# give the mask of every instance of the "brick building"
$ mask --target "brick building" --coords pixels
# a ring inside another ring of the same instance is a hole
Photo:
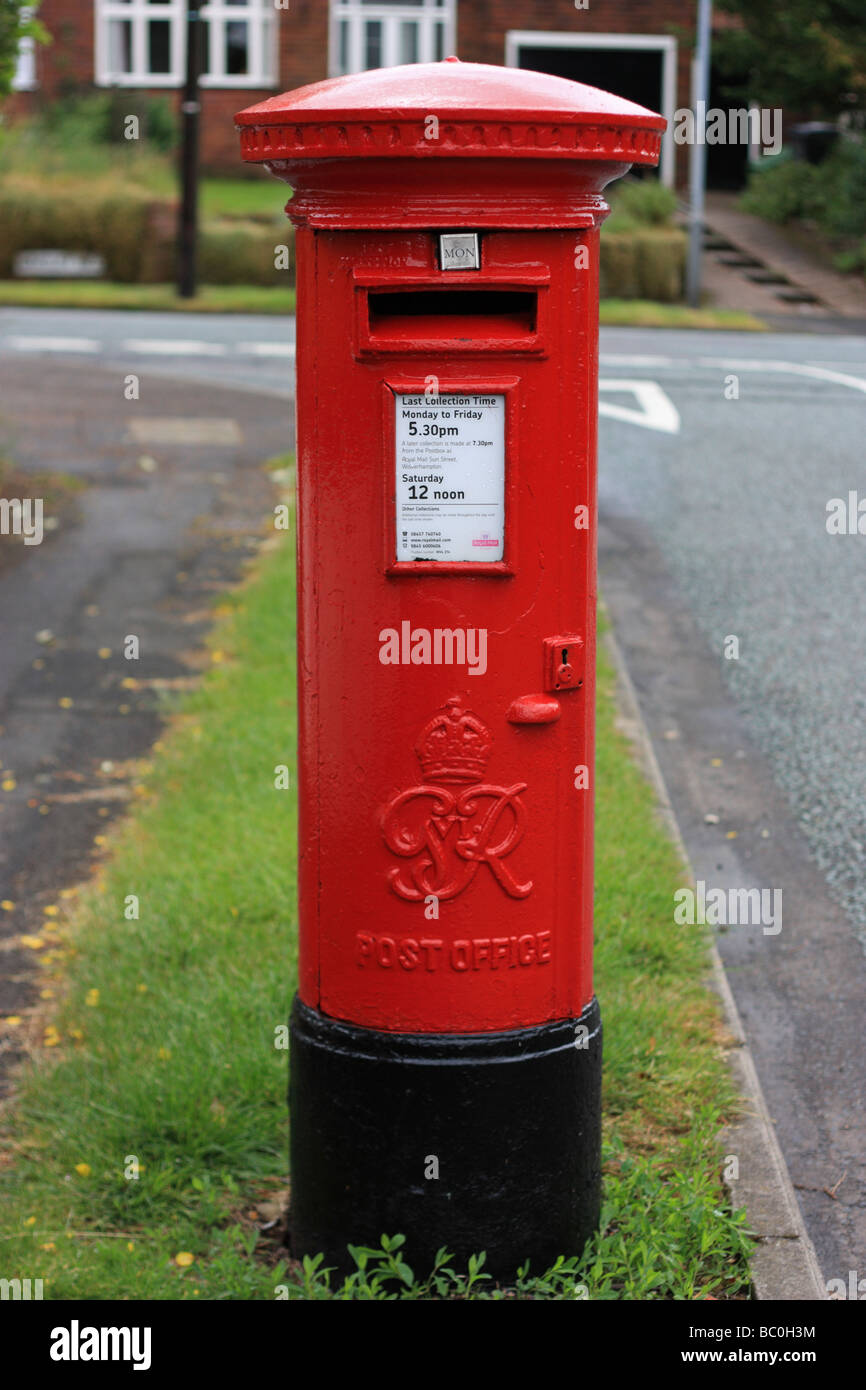
[[[206,26],[206,71],[203,81],[203,160],[208,168],[238,170],[237,142],[232,119],[235,112],[272,94],[330,76],[398,63],[437,60],[454,52],[464,60],[533,68],[601,86],[668,115],[689,103],[689,74],[695,5],[677,0],[588,0],[584,9],[574,0],[370,0],[207,0],[202,11]],[[177,96],[183,80],[186,0],[41,0],[38,15],[54,39],[48,48],[23,44],[10,115],[31,109],[35,103],[86,90],[114,88]],[[685,171],[669,130],[663,145],[661,175],[666,182],[680,181]]]

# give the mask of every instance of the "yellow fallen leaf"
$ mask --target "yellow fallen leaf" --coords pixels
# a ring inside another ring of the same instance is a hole
[[[91,1166],[85,1162],[82,1162],[75,1165],[75,1170],[81,1177],[86,1178],[90,1176],[92,1171]]]
[[[190,1266],[194,1263],[194,1255],[189,1252],[180,1252],[175,1257],[175,1262],[178,1267],[182,1268],[186,1268]]]
[[[7,777],[0,784],[3,790],[8,791],[14,790],[16,788],[17,784],[14,778]]]
[[[58,701],[59,706],[62,708],[71,708],[73,705],[73,700],[69,697],[61,697]]]
[[[21,935],[20,940],[21,944],[30,949],[39,950],[45,946],[45,941],[40,937],[32,935]]]
[[[101,647],[98,651],[98,656],[102,659],[108,659],[111,655],[111,649],[107,647]]]
[[[10,900],[2,900],[0,903],[0,907],[5,911],[13,911],[15,907],[15,903]]]
[[[29,1216],[24,1222],[24,1226],[31,1226],[35,1224],[37,1218],[34,1216]]]
[[[92,988],[87,993],[85,1002],[88,1007],[96,1007],[99,1005],[100,997],[100,992],[98,988]]]
[[[19,1016],[7,1016],[5,1020],[6,1025],[13,1028],[19,1026],[22,1022],[22,1018]]]

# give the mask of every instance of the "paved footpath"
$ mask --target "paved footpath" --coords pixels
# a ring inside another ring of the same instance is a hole
[[[67,519],[38,546],[17,547],[18,562],[4,567],[0,581],[0,762],[0,900],[15,903],[14,911],[0,910],[0,1015],[18,1014],[37,999],[39,982],[35,953],[13,940],[20,932],[34,934],[45,925],[43,907],[55,901],[60,888],[87,875],[102,853],[96,843],[130,796],[131,760],[144,756],[160,729],[162,696],[191,684],[205,662],[201,646],[216,595],[239,577],[265,537],[276,491],[261,464],[293,445],[289,405],[267,396],[178,381],[142,370],[140,401],[124,400],[123,370],[22,352],[3,361],[0,400],[4,450],[22,472],[46,469],[73,474],[86,484]],[[15,1055],[16,1031],[0,1036],[0,1095]],[[131,633],[139,638],[140,660],[123,658],[124,638]]]

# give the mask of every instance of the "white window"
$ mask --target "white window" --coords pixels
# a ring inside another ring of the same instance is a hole
[[[99,85],[174,87],[183,83],[185,73],[186,0],[96,0],[96,80]],[[202,86],[221,87],[271,86],[277,79],[277,20],[273,0],[212,0],[202,6],[200,19],[205,31]]]
[[[456,0],[331,0],[330,73],[334,76],[403,64],[439,61],[454,52]]]
[[[12,90],[34,90],[37,86],[35,52],[35,40],[30,36],[20,39],[16,67],[12,83]],[[27,20],[31,18],[34,13],[34,9],[24,9],[22,13],[22,19]]]

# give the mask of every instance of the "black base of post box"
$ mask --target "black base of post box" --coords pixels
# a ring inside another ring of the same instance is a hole
[[[600,1212],[601,1020],[595,999],[580,1018],[492,1034],[396,1034],[362,1028],[332,1019],[295,1000],[291,1025],[291,1157],[290,1250],[295,1258],[323,1252],[326,1265],[348,1273],[354,1268],[346,1243],[378,1247],[382,1234],[405,1236],[404,1258],[419,1279],[427,1276],[438,1248],[447,1247],[459,1269],[473,1252],[487,1251],[486,1271],[506,1281],[528,1260],[538,1276],[560,1255],[576,1255],[597,1227]]]

